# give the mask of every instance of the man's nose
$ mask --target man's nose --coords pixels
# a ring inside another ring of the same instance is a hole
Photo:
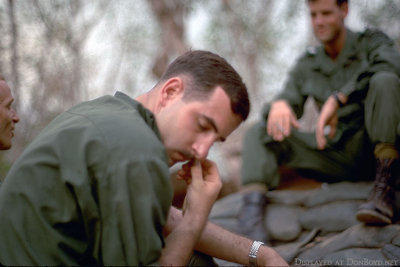
[[[20,119],[15,109],[12,109],[11,113],[12,111],[12,120],[15,122],[13,123],[18,123]]]
[[[211,138],[203,138],[192,145],[195,153],[195,157],[198,159],[205,159],[207,156],[210,149],[214,142],[215,141]]]
[[[323,18],[321,14],[316,14],[314,18],[314,22],[316,25],[320,25],[323,21]]]

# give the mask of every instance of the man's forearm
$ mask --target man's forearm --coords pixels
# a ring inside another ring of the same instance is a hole
[[[208,222],[201,235],[198,243],[196,244],[195,249],[208,255],[228,261],[245,265],[249,265],[249,254],[253,241],[245,237],[236,234],[224,229],[218,225]],[[271,248],[263,245],[259,250],[257,257],[257,263],[261,266],[285,266],[286,262]]]
[[[241,264],[245,265],[249,265],[249,260],[248,255],[253,241],[228,231],[217,225],[210,222],[208,222],[202,233],[198,242],[195,246],[195,249],[201,252],[211,256],[219,258],[224,260]]]
[[[249,265],[249,253],[253,241],[249,239],[233,233],[221,227],[210,222],[208,222],[205,227],[194,249],[208,255],[228,261],[245,265]],[[259,250],[258,259],[259,265],[271,265],[269,266],[277,265],[282,266],[286,264],[284,260],[272,249],[263,245]],[[177,209],[172,207],[170,213],[166,229],[167,232],[170,231],[178,224],[182,217],[181,212]]]
[[[162,251],[162,255],[158,262],[162,265],[185,266],[189,260],[195,246],[201,234],[204,227],[206,218],[196,218],[196,216],[190,216],[186,213],[184,218],[180,212],[171,208],[170,214],[168,220],[167,225],[164,230],[166,236],[166,244]]]

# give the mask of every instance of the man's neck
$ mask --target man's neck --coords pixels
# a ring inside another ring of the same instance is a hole
[[[157,108],[158,98],[159,96],[156,88],[154,88],[149,91],[135,98],[136,102],[137,101],[141,104],[146,108],[155,114],[157,112]]]
[[[151,96],[152,92],[153,91],[149,91],[135,98],[135,100],[142,104],[143,106],[154,113],[155,108],[154,104],[155,104],[153,100],[154,100],[154,97]]]
[[[324,48],[327,54],[332,60],[336,60],[336,59],[339,55],[343,49],[345,45],[346,35],[346,31],[345,29],[338,35],[339,36],[332,41],[332,42],[324,44]]]

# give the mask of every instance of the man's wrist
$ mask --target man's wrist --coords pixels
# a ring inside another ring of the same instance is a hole
[[[281,105],[289,106],[288,102],[286,100],[282,99],[278,99],[274,101],[271,103],[271,108],[274,106],[283,106]]]
[[[347,102],[347,98],[341,93],[337,91],[335,91],[332,96],[334,97],[339,106],[339,107],[343,107],[346,103]]]

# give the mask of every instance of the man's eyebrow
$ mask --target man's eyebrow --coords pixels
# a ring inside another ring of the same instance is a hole
[[[201,115],[214,129],[216,133],[219,133],[218,129],[214,120],[211,118],[205,115]],[[221,142],[223,142],[227,139],[226,138],[221,136],[220,139]]]

